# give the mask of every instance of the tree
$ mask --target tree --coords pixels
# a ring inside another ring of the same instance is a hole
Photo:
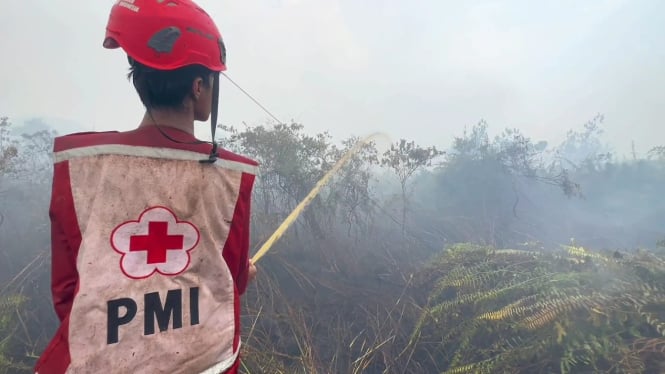
[[[401,189],[402,205],[402,232],[405,233],[406,218],[407,212],[407,188],[410,180],[416,172],[426,167],[432,166],[433,159],[445,153],[438,150],[434,146],[426,148],[416,145],[414,141],[409,142],[405,139],[401,139],[397,142],[390,145],[392,146],[382,154],[381,165],[392,169],[399,181]]]
[[[363,231],[363,222],[367,223],[374,211],[370,185],[373,173],[371,169],[374,165],[378,165],[379,161],[376,147],[374,142],[370,142],[363,145],[360,149],[348,162],[331,184],[329,189],[331,198],[337,209],[343,224],[347,224],[347,235],[355,226],[357,235]],[[344,148],[337,149],[336,159],[340,159],[345,154],[361,140],[359,137],[352,137],[341,142]]]
[[[649,150],[648,154],[649,158],[654,159],[665,160],[665,146],[656,146]]]
[[[249,127],[239,130],[231,126],[221,126],[221,129],[228,132],[229,136],[221,141],[221,145],[253,158],[260,162],[261,172],[256,185],[256,204],[261,207],[267,220],[262,224],[270,226],[269,230],[274,230],[278,224],[307,194],[324,172],[334,161],[334,155],[330,149],[330,137],[326,132],[312,136],[303,133],[302,124],[292,123],[290,124],[280,124],[270,127],[261,126]],[[302,216],[313,233],[319,237],[323,236],[323,229],[316,220],[311,209],[307,209]],[[317,210],[321,202],[317,199],[310,207]]]
[[[604,115],[598,114],[591,120],[584,124],[583,130],[579,131],[569,130],[565,140],[555,151],[555,161],[561,169],[565,164],[577,171],[579,170],[590,171],[599,170],[612,161],[612,153],[608,146],[604,145],[601,140],[603,132],[601,125],[604,120]]]
[[[0,119],[0,176],[12,177],[14,179],[19,179],[33,183],[44,183],[48,178],[43,177],[51,171],[53,161],[51,152],[54,138],[57,134],[55,130],[44,129],[31,133],[24,133],[19,136],[11,136],[12,124],[6,116]],[[32,120],[31,123],[35,124],[42,123],[39,120]],[[43,124],[39,127],[47,126]],[[31,125],[26,128],[32,128]]]
[[[545,166],[544,155],[548,144],[544,141],[534,144],[531,139],[526,137],[517,129],[505,129],[501,135],[497,136],[492,146],[494,152],[498,161],[504,170],[513,177],[513,186],[516,177],[524,177],[548,184],[560,187],[566,196],[576,196],[579,192],[579,185],[570,179],[567,169],[561,167],[555,164],[548,170]]]
[[[15,160],[18,154],[18,149],[15,141],[11,139],[10,135],[11,123],[7,117],[0,117],[0,180],[1,180],[14,171]],[[0,210],[0,227],[4,222],[5,217],[2,212]]]
[[[14,167],[14,161],[18,153],[16,141],[11,139],[10,134],[11,123],[7,117],[0,117],[0,177],[13,171]]]
[[[17,163],[17,171],[21,179],[34,183],[47,183],[49,178],[44,178],[51,173],[53,162],[53,155],[52,151],[54,138],[58,134],[53,130],[42,130],[31,134],[23,133],[21,137],[19,153],[16,159]]]
[[[342,142],[341,148],[333,144],[331,137],[327,132],[310,135],[305,133],[303,124],[291,123],[272,126],[246,126],[241,131],[232,126],[219,126],[230,135],[220,142],[222,146],[256,159],[260,164],[260,176],[255,187],[256,205],[261,207],[263,220],[259,225],[259,231],[272,231],[310,191],[321,178],[356,142],[358,138],[350,138]],[[304,222],[315,237],[321,238],[333,229],[340,219],[344,221],[350,226],[360,221],[360,210],[369,211],[369,182],[371,178],[370,166],[376,163],[376,150],[373,144],[366,144],[361,149],[311,204],[302,214]]]
[[[471,241],[492,244],[500,243],[512,220],[511,208],[514,214],[516,202],[516,187],[513,172],[528,172],[534,168],[529,164],[533,159],[528,142],[522,142],[522,137],[518,134],[506,133],[492,142],[487,132],[487,123],[482,120],[469,130],[465,129],[462,135],[454,137],[451,149],[446,155],[445,166],[437,169],[434,177],[435,181],[426,197],[430,202],[435,214],[427,220],[433,222],[429,230],[445,230],[444,237],[454,242],[463,241]],[[442,216],[439,212],[445,212],[446,216]],[[519,142],[514,142],[513,135]]]
[[[31,134],[15,135],[16,131],[7,117],[1,117],[0,122],[0,185],[2,189],[0,197],[0,278],[0,352],[0,373],[11,372],[28,372],[31,366],[30,359],[26,355],[45,343],[43,331],[54,326],[55,317],[50,304],[48,281],[49,273],[44,267],[48,244],[48,204],[49,198],[48,173],[51,169],[51,151],[54,132],[45,130]]]
[[[567,170],[555,166],[549,167],[547,163],[547,141],[534,142],[517,129],[508,128],[494,138],[489,137],[487,123],[482,120],[470,128],[464,130],[463,135],[455,137],[441,167],[435,169],[425,182],[417,181],[422,195],[421,202],[426,202],[420,209],[418,226],[425,233],[437,232],[442,237],[451,242],[468,241],[485,244],[500,245],[514,241],[514,226],[521,217],[518,213],[519,204],[527,202],[532,208],[525,211],[528,216],[534,207],[529,195],[537,193],[550,194],[538,187],[535,182],[561,188],[568,197],[578,193],[578,185],[569,178]]]

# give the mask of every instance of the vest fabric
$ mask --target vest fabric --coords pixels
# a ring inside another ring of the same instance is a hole
[[[54,170],[50,211],[52,239],[52,292],[55,311],[61,323],[52,340],[36,364],[35,372],[39,374],[83,373],[188,373],[215,374],[236,372],[239,360],[240,340],[240,297],[246,290],[249,264],[249,236],[251,194],[258,163],[222,149],[214,165],[198,162],[208,158],[211,145],[197,142],[193,136],[172,128],[145,127],[126,132],[79,133],[56,138],[54,145]]]

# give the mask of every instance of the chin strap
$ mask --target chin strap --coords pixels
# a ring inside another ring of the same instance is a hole
[[[218,111],[219,101],[219,91],[220,79],[219,74],[215,74],[213,83],[212,94],[211,121],[211,125],[212,147],[211,152],[208,159],[200,160],[199,163],[208,163],[210,164],[215,163],[218,157],[218,144],[215,139],[215,134],[217,126]]]

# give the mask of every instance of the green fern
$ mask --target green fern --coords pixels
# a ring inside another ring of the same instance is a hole
[[[590,251],[581,247],[565,246],[550,252],[498,249],[468,245],[456,245],[444,251],[427,266],[420,285],[432,287],[427,302],[415,327],[409,343],[421,357],[443,357],[448,361],[446,373],[519,372],[594,372],[639,373],[655,367],[658,359],[642,353],[631,343],[637,339],[664,337],[665,330],[665,294],[660,285],[665,276],[665,261],[650,253],[618,256]],[[665,359],[665,348],[658,358]]]
[[[16,362],[9,357],[7,353],[17,324],[17,313],[19,309],[27,300],[23,295],[9,295],[7,296],[0,297],[0,338],[0,365],[0,373],[14,373],[18,371],[28,369],[23,365]]]

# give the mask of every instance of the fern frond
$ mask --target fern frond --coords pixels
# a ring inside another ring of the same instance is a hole
[[[580,258],[588,258],[605,262],[610,262],[611,260],[605,256],[595,252],[589,251],[582,247],[568,246],[562,246],[570,255]]]
[[[439,281],[433,292],[432,298],[436,298],[449,287],[462,288],[469,286],[473,288],[477,288],[488,281],[491,278],[496,266],[489,261],[469,267],[459,267],[450,272],[450,273]]]
[[[497,358],[491,358],[486,360],[480,361],[473,363],[460,366],[456,366],[442,373],[443,374],[462,374],[466,373],[483,374],[492,374]]]
[[[576,309],[597,307],[598,305],[594,297],[583,295],[573,295],[568,297],[552,299],[539,303],[540,310],[534,314],[523,319],[524,320],[520,323],[525,327],[532,330],[537,329],[555,320],[559,315]]]
[[[495,299],[512,291],[521,285],[516,282],[503,288],[495,289],[467,294],[461,295],[453,300],[445,301],[431,308],[431,313],[435,315],[441,314],[452,308],[466,304],[470,304],[488,300]]]
[[[16,294],[12,295],[8,295],[0,298],[0,312],[10,309],[15,308],[21,305],[27,301],[26,297],[20,294]]]
[[[537,295],[530,295],[505,306],[499,310],[488,312],[482,314],[477,318],[480,319],[494,321],[498,321],[503,320],[521,315],[528,311],[528,306],[524,304],[534,301],[537,297]]]
[[[541,252],[523,250],[509,249],[496,249],[491,252],[491,254],[498,256],[523,257],[532,258],[543,256]]]
[[[630,341],[636,337],[665,336],[665,267],[645,254],[621,254],[590,251],[579,246],[564,246],[561,252],[543,252],[461,246],[438,258],[443,270],[435,272],[437,279],[430,278],[431,290],[423,316],[416,330],[426,346],[439,346],[438,359],[449,363],[448,373],[517,372],[551,372],[556,366],[564,373],[591,372],[633,373],[659,372],[659,358],[665,357],[665,340],[631,345]],[[436,353],[427,349],[422,354],[431,356]]]
[[[637,309],[640,315],[644,318],[646,322],[656,330],[661,336],[665,337],[665,322],[661,320],[657,314],[645,310],[645,306],[637,305]]]

